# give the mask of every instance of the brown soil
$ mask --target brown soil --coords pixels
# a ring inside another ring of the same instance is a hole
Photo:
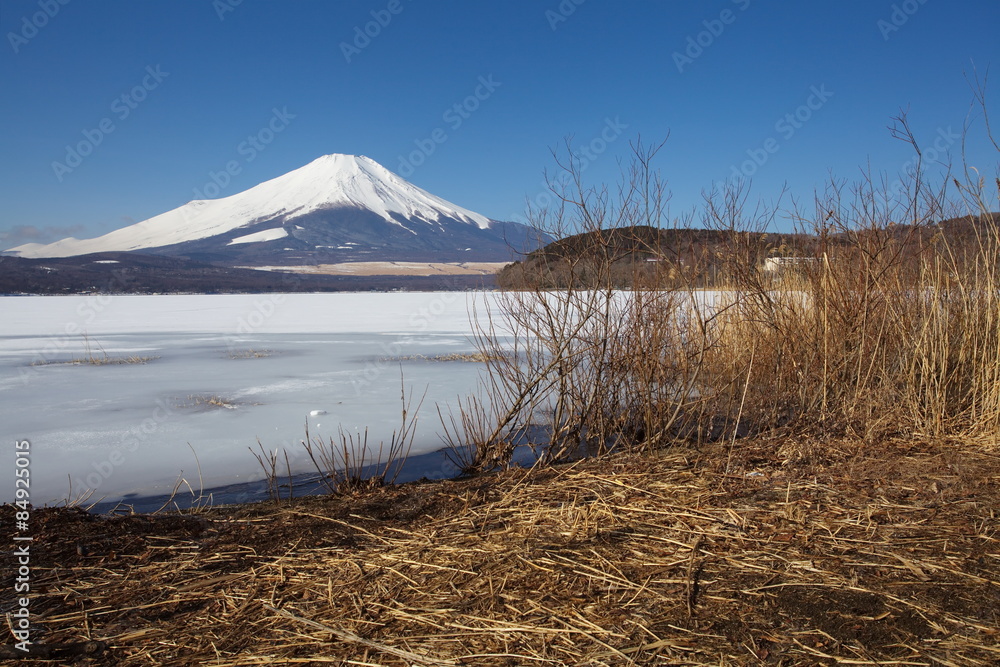
[[[491,477],[385,488],[354,497],[319,497],[180,514],[97,517],[76,509],[38,509],[32,514],[35,640],[47,646],[93,641],[83,656],[21,662],[39,664],[150,665],[349,665],[476,665],[777,664],[1000,665],[1000,460],[994,447],[968,443],[865,445],[772,440],[738,443],[731,457],[725,446],[587,461],[538,471],[511,470]],[[4,576],[4,610],[9,609],[12,576]]]

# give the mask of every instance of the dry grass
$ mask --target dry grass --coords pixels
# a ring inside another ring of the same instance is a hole
[[[587,665],[658,664],[721,665],[792,664],[992,665],[1000,659],[1000,541],[996,520],[1000,495],[1000,461],[996,448],[892,443],[876,452],[853,443],[782,440],[742,449],[727,467],[725,445],[646,456],[620,456],[531,471],[511,470],[493,477],[384,488],[358,496],[307,498],[290,504],[211,509],[197,517],[173,515],[100,518],[63,508],[36,511],[34,619],[48,644],[99,641],[108,646],[87,664],[146,665],[154,664]]]
[[[182,408],[209,409],[217,409],[236,410],[240,405],[240,403],[219,395],[209,394],[204,395],[189,395],[184,403],[178,403],[177,407]]]
[[[136,365],[145,364],[161,358],[157,356],[128,355],[130,356],[116,357],[107,356],[81,357],[60,361],[37,361],[30,364],[34,366],[65,365],[89,365],[94,366],[117,365]]]
[[[245,349],[233,349],[228,352],[228,358],[233,360],[244,359],[248,359],[267,358],[273,356],[273,351],[265,349],[256,350],[252,348],[247,348]]]
[[[93,350],[91,339],[83,333],[84,356],[62,361],[50,361],[46,360],[36,361],[30,365],[35,366],[62,365],[90,365],[95,366],[145,364],[160,358],[156,356],[131,355],[115,357],[110,356],[98,342],[93,343],[97,350]]]
[[[478,363],[486,363],[497,360],[502,355],[475,351],[477,352],[457,353],[446,353],[431,355],[418,354],[383,357],[378,358],[380,362],[420,361],[437,362],[455,362]]]
[[[414,408],[412,391],[407,395],[404,379],[401,370],[400,381],[400,425],[393,432],[388,443],[380,441],[377,446],[369,442],[367,428],[362,432],[351,433],[338,426],[338,439],[310,436],[308,422],[302,444],[319,477],[320,483],[329,493],[338,495],[369,490],[389,484],[394,484],[409,455],[416,432],[419,411],[426,395],[426,390]],[[269,487],[273,487],[272,499],[278,499],[274,464],[265,467],[264,460],[258,456],[258,460],[269,480]]]

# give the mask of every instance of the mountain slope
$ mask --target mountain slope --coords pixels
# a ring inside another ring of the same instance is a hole
[[[445,261],[507,260],[515,253],[538,247],[529,228],[513,223],[499,223],[434,195],[410,183],[365,156],[325,155],[302,167],[237,194],[222,199],[193,201],[176,209],[93,239],[68,238],[48,245],[28,244],[10,249],[7,253],[30,258],[71,256],[102,252],[136,251],[187,257],[204,261],[254,263],[290,263],[388,259],[411,259]]]

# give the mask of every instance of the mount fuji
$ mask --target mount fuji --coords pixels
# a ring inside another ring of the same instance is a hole
[[[30,243],[9,249],[4,254],[30,258],[55,258],[113,252],[130,252],[169,256],[225,265],[294,265],[361,261],[494,262],[511,261],[521,254],[535,249],[552,239],[523,224],[492,220],[447,201],[413,185],[368,157],[334,154],[321,157],[300,168],[229,197],[211,200],[195,200],[175,209],[93,239],[68,238],[49,244]]]

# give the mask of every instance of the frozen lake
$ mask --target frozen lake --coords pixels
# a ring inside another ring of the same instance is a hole
[[[295,473],[313,470],[301,445],[307,420],[312,435],[336,436],[340,425],[349,432],[369,428],[369,442],[388,441],[400,418],[400,370],[415,403],[426,390],[412,454],[430,452],[442,448],[435,404],[451,404],[476,388],[482,364],[454,361],[425,361],[418,357],[471,352],[469,311],[473,298],[494,308],[491,295],[460,292],[403,293],[18,297],[0,297],[0,419],[7,444],[26,439],[31,443],[31,499],[37,505],[58,503],[89,488],[95,490],[90,502],[169,493],[181,476],[198,490],[198,459],[205,487],[261,480],[261,470],[247,447],[285,448]],[[88,355],[96,358],[149,357],[147,363],[94,365],[65,363]],[[450,476],[456,471],[448,464],[433,456],[431,468],[420,471],[428,477]],[[13,500],[14,477],[11,471],[2,481],[0,502]]]

